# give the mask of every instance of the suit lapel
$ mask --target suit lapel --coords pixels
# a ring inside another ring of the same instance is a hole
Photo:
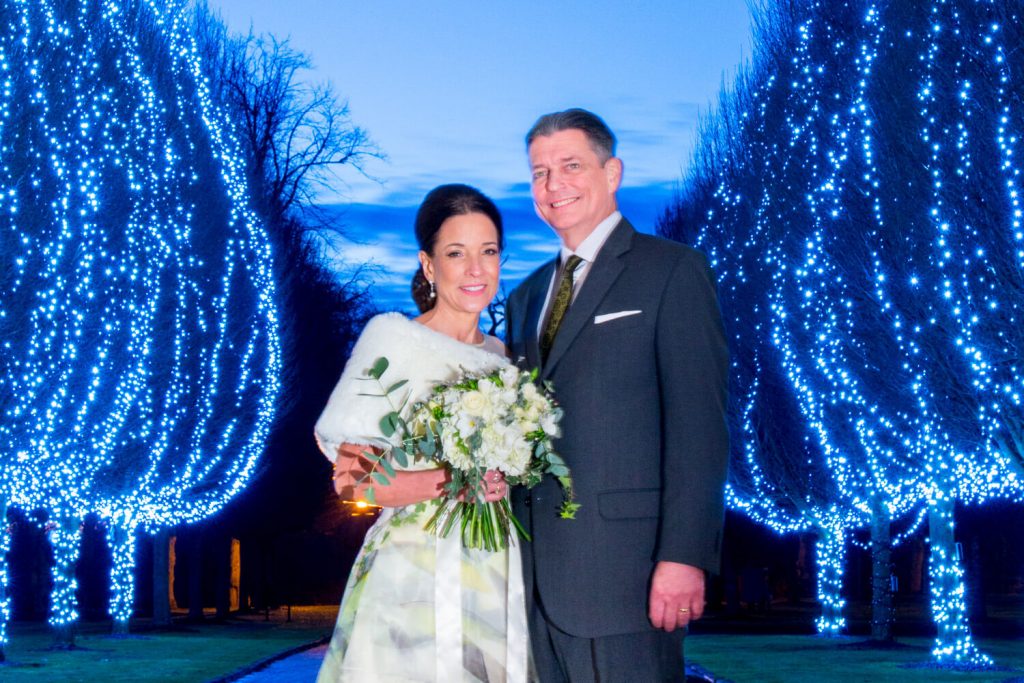
[[[540,317],[545,305],[549,287],[557,262],[557,258],[542,267],[529,294],[527,310],[524,321],[524,327],[521,332],[521,338],[525,340],[526,357],[528,368],[538,368],[542,365],[541,358],[538,333]]]
[[[543,377],[547,379],[559,360],[574,340],[592,319],[595,311],[624,268],[620,257],[630,249],[634,230],[627,220],[622,219],[612,232],[600,250],[572,304],[568,308],[543,369]]]

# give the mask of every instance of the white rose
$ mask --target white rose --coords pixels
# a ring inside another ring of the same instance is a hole
[[[461,411],[470,415],[481,417],[487,413],[490,406],[490,402],[485,394],[480,391],[469,391],[462,394],[459,404]]]

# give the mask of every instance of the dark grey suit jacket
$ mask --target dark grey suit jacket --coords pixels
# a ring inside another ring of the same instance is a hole
[[[674,561],[716,571],[719,563],[728,441],[725,415],[728,356],[712,274],[703,256],[687,246],[638,233],[623,219],[605,242],[566,315],[540,377],[552,381],[556,397],[564,409],[563,436],[554,445],[570,466],[580,507],[576,520],[561,520],[557,512],[563,496],[555,479],[548,477],[531,491],[514,491],[515,511],[531,532],[534,541],[522,545],[528,599],[536,592],[550,621],[561,630],[581,638],[640,632],[651,628],[647,615],[649,580],[657,560]],[[538,269],[509,296],[507,312],[507,336],[511,357],[524,368],[541,366],[537,327],[555,266],[554,260]],[[641,312],[601,321],[601,316],[628,311]]]

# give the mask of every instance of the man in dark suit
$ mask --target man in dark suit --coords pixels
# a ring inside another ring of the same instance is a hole
[[[539,268],[508,297],[507,343],[513,356],[523,367],[539,367],[565,412],[561,437],[554,445],[571,469],[579,508],[575,521],[558,518],[562,493],[550,476],[534,489],[516,491],[514,505],[534,539],[522,545],[532,647],[540,681],[683,681],[682,641],[686,625],[703,614],[706,572],[718,569],[728,445],[725,416],[728,355],[712,275],[703,256],[686,246],[637,232],[617,210],[616,195],[622,175],[622,161],[614,156],[615,137],[600,118],[586,110],[572,109],[541,117],[527,136],[535,209],[563,241],[560,257]]]

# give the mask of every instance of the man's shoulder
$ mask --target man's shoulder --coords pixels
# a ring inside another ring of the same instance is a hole
[[[637,232],[633,237],[632,253],[650,265],[659,264],[669,268],[674,268],[682,264],[687,264],[699,267],[706,267],[707,259],[703,253],[694,247],[658,236]]]

